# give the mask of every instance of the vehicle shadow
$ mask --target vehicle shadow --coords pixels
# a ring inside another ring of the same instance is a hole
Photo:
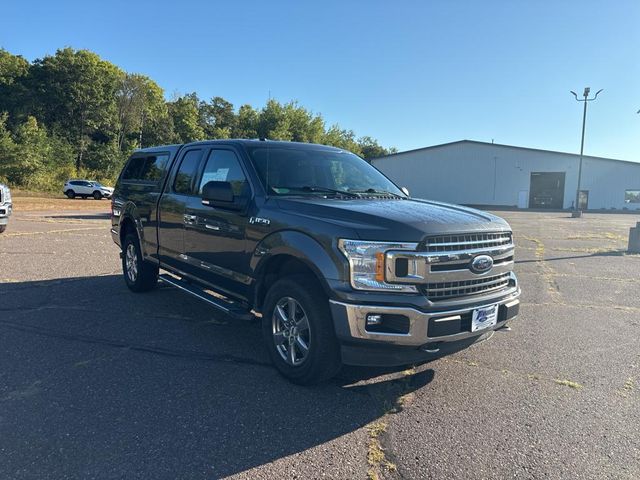
[[[82,213],[74,214],[48,215],[44,218],[53,219],[61,219],[84,220],[107,220],[111,217],[109,211],[102,213],[80,214]]]
[[[50,478],[98,476],[137,478],[217,478],[237,474],[332,441],[332,448],[354,448],[344,437],[379,419],[403,395],[423,387],[433,379],[433,371],[402,372],[392,369],[345,368],[335,380],[315,387],[302,387],[290,384],[274,371],[262,346],[259,325],[232,321],[167,286],[146,294],[130,294],[119,275],[0,284],[0,362],[0,450],[4,453],[0,468],[1,478],[25,477]],[[365,445],[361,457],[367,459]]]

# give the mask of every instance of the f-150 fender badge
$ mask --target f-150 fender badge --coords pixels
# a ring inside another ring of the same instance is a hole
[[[260,217],[250,217],[249,222],[251,224],[259,225],[263,225],[265,226],[270,225],[271,221],[269,219]]]

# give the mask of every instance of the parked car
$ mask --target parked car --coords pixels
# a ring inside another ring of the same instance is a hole
[[[150,148],[134,152],[119,176],[112,201],[112,238],[120,247],[124,280],[132,292],[152,290],[159,279],[211,304],[231,317],[248,320],[260,313],[265,345],[276,368],[294,383],[309,384],[333,377],[342,365],[398,366],[431,360],[459,350],[489,337],[494,330],[503,328],[518,314],[520,290],[514,271],[514,245],[510,226],[497,216],[469,208],[413,198],[359,156],[330,146],[273,141],[223,140]]]
[[[0,183],[0,233],[2,233],[6,230],[9,218],[12,212],[12,202],[10,190],[8,186],[4,184]]]
[[[105,198],[111,198],[114,188],[103,186],[99,182],[86,180],[68,180],[64,185],[63,192],[68,198],[72,199],[76,197],[80,197],[85,198],[92,197],[98,200]]]

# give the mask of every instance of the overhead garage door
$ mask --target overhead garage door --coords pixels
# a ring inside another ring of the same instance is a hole
[[[529,208],[538,208],[563,209],[564,198],[565,172],[531,172],[530,189]]]

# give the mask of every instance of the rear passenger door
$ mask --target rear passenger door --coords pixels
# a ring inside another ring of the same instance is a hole
[[[187,259],[185,252],[184,241],[185,223],[189,222],[186,210],[187,203],[195,197],[195,182],[203,151],[203,148],[190,148],[182,153],[175,165],[166,185],[159,204],[158,249],[160,261],[169,266],[184,272],[188,270],[186,263]]]

